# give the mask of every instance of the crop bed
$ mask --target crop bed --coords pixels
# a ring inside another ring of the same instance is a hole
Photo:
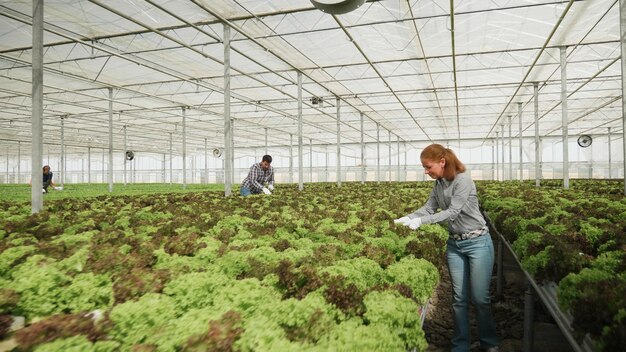
[[[590,335],[598,351],[619,351],[626,345],[626,199],[623,194],[623,182],[588,180],[573,180],[569,189],[561,189],[559,181],[543,181],[541,189],[528,182],[478,182],[479,196],[484,208],[489,214],[496,227],[512,246],[523,267],[539,283],[558,283],[558,303],[562,311],[571,313],[576,336],[580,342],[586,334]]]
[[[446,230],[438,225],[427,225],[414,232],[391,221],[419,207],[427,199],[432,183],[347,184],[340,188],[327,184],[308,185],[303,192],[291,186],[280,186],[272,196],[226,197],[220,192],[105,196],[48,201],[44,212],[30,216],[30,204],[2,201],[0,216],[0,334],[15,341],[19,350],[52,351],[177,351],[181,350],[296,351],[336,350],[349,351],[380,350],[390,351],[425,350],[427,346],[421,326],[420,311],[436,288],[445,250]],[[14,316],[26,317],[26,326],[14,333],[6,333]]]

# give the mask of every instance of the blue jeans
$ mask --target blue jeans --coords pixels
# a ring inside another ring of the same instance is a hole
[[[241,187],[240,190],[240,195],[246,197],[244,196],[248,196],[252,194],[252,193],[249,189],[245,187]]]
[[[452,282],[453,294],[453,305],[455,329],[452,341],[452,351],[465,352],[470,351],[470,331],[468,298],[471,288],[471,297],[477,313],[477,321],[480,344],[483,348],[498,346],[499,342],[491,312],[489,290],[490,283],[494,260],[494,247],[490,236],[488,233],[479,237],[467,240],[456,241],[448,238],[447,245],[447,253],[448,266]]]

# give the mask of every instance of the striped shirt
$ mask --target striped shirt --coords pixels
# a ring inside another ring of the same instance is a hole
[[[257,194],[262,192],[262,189],[266,183],[273,185],[274,181],[274,175],[273,168],[271,165],[268,170],[263,170],[260,163],[256,163],[251,166],[250,171],[248,175],[243,181],[241,187],[249,189],[253,194]]]

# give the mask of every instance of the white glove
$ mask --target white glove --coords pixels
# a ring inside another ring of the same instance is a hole
[[[274,188],[273,184],[269,184],[267,188],[270,190],[268,191],[273,191],[274,189]]]
[[[407,225],[405,224],[411,220],[408,216],[405,216],[398,219],[395,219],[394,222],[396,224]]]
[[[263,186],[262,190],[266,195],[270,195],[271,193],[269,189],[264,187]]]
[[[421,218],[417,217],[404,224],[406,226],[408,226],[411,230],[415,230],[419,228],[421,225]]]

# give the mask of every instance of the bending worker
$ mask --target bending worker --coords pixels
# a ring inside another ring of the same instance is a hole
[[[259,194],[262,192],[269,195],[274,189],[274,173],[271,164],[273,158],[269,155],[264,155],[261,162],[253,164],[250,169],[248,176],[243,181],[240,190],[240,194],[243,196],[247,196],[251,194]],[[264,186],[267,182],[267,187]]]
[[[471,347],[469,314],[469,302],[470,296],[476,309],[479,340],[481,348],[489,352],[498,352],[499,340],[491,313],[489,289],[494,259],[494,249],[486,222],[479,209],[479,204],[475,185],[463,164],[450,149],[438,144],[431,144],[422,151],[420,158],[426,174],[436,180],[434,187],[426,204],[414,212],[394,221],[415,230],[421,225],[447,221],[450,236],[447,242],[447,255],[448,267],[452,282],[453,307],[455,328],[452,340],[452,352],[469,352]]]
[[[48,189],[50,186],[54,187],[55,185],[52,179],[54,174],[50,171],[51,169],[49,165],[45,165],[44,167],[43,165],[43,177],[42,181],[43,193],[48,193]],[[28,183],[32,185],[32,180]]]

